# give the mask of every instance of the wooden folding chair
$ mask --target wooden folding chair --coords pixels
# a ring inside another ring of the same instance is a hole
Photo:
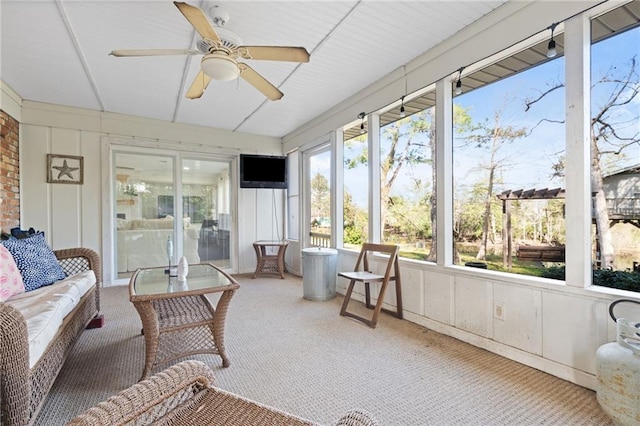
[[[341,316],[347,316],[363,322],[372,328],[376,327],[380,311],[382,310],[402,319],[403,315],[400,274],[398,259],[399,246],[369,243],[364,243],[353,272],[339,272],[338,276],[344,277],[350,280],[340,313]],[[364,284],[365,288],[365,304],[367,308],[374,310],[372,319],[370,320],[347,311],[347,308],[356,282],[360,282]],[[372,273],[369,268],[370,256],[374,253],[381,253],[389,255],[388,261],[384,275]],[[397,312],[382,308],[385,292],[389,281],[395,281],[396,295],[396,302]],[[371,304],[370,283],[381,283],[380,289],[375,307]]]

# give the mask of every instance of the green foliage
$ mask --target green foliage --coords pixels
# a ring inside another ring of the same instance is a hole
[[[593,285],[637,292],[640,292],[640,273],[625,271],[618,271],[607,269],[593,270]],[[552,267],[544,269],[542,276],[548,278],[563,280],[565,279],[565,266],[560,266],[558,267]]]
[[[457,133],[464,133],[470,131],[472,127],[472,120],[470,112],[471,111],[471,107],[466,108],[454,102],[453,109],[453,117],[454,131]]]
[[[401,237],[404,240],[413,241],[431,236],[430,206],[425,203],[418,203],[410,202],[406,197],[390,197],[390,202],[385,219],[384,229],[385,231],[385,240]]]
[[[348,151],[355,155],[349,157],[345,156],[344,160],[344,165],[346,169],[353,169],[361,165],[368,165],[368,150],[367,135],[363,134],[344,142],[345,153]]]
[[[345,191],[343,204],[344,212],[343,235],[344,244],[349,244],[360,245],[366,241],[367,236],[368,218],[366,209],[359,208],[358,206],[353,203],[352,195]]]
[[[343,230],[344,234],[344,243],[349,244],[360,245],[365,242],[365,238],[361,231],[353,225],[346,225]]]
[[[468,241],[477,240],[480,238],[482,231],[482,221],[484,212],[484,208],[481,202],[471,203],[472,202],[464,204],[464,208],[462,208],[456,215],[455,219],[456,241]]]
[[[593,271],[593,284],[606,287],[632,291],[640,292],[640,273],[623,271],[616,271],[606,269],[608,270],[597,270]]]
[[[565,280],[565,267],[563,266],[554,266],[547,268],[543,271],[541,276],[545,278],[548,278],[558,280]]]
[[[330,192],[329,183],[326,177],[320,173],[316,173],[311,180],[311,218],[330,217]]]
[[[513,235],[517,235],[520,240],[525,241],[534,241],[542,243],[547,243],[564,244],[566,240],[565,230],[564,203],[564,199],[552,199],[548,200],[533,200],[511,201],[512,225]]]

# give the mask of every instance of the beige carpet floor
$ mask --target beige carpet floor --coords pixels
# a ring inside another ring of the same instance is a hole
[[[302,299],[302,280],[296,277],[251,279],[249,275],[238,275],[240,288],[231,301],[227,319],[226,344],[232,366],[222,369],[220,357],[211,356],[196,357],[212,367],[219,387],[266,404],[327,425],[333,424],[351,408],[361,408],[373,413],[383,425],[612,425],[599,406],[594,392],[414,324],[382,313],[377,328],[372,329],[355,320],[338,316],[343,296],[322,303]],[[139,317],[129,301],[126,286],[104,288],[102,295],[102,310],[107,322],[103,328],[85,331],[65,365],[46,402],[36,424],[41,426],[60,425],[87,408],[136,382],[142,372],[144,345]]]

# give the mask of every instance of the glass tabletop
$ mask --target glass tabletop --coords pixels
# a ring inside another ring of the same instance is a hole
[[[260,240],[254,242],[255,245],[270,246],[281,246],[288,245],[288,241],[284,240]]]
[[[184,292],[195,293],[205,293],[230,289],[238,286],[237,282],[230,276],[221,270],[210,264],[205,263],[189,265],[188,274],[185,281],[179,281],[176,276],[170,276],[164,267],[143,269],[139,269],[133,276],[130,283],[130,296],[152,296],[173,295]]]

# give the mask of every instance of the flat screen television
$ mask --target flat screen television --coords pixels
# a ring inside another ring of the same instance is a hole
[[[287,156],[281,156],[255,155],[249,154],[240,154],[240,188],[264,188],[287,189]]]

